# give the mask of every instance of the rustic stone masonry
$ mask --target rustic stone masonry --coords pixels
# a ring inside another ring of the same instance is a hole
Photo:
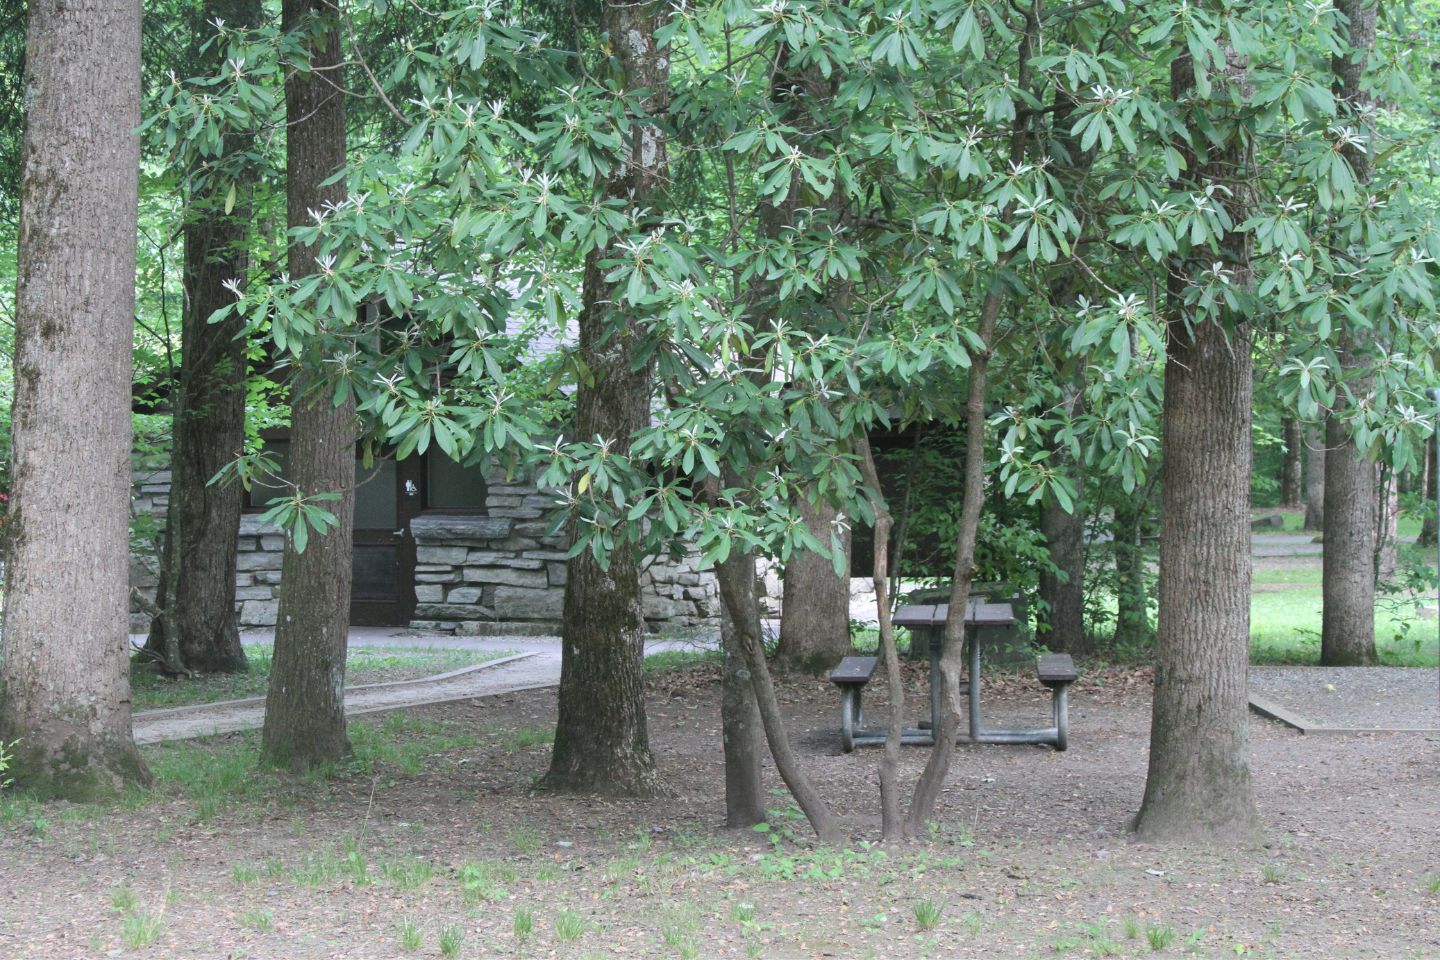
[[[412,628],[467,634],[557,633],[562,615],[568,542],[563,535],[548,535],[548,501],[530,484],[512,482],[499,472],[489,482],[485,514],[424,513],[410,523],[416,551],[415,584],[416,604]],[[717,630],[720,615],[718,589],[713,572],[698,572],[692,558],[679,561],[657,560],[642,575],[642,598],[646,620],[656,630]],[[242,629],[271,627],[276,621],[284,539],[279,530],[247,512],[241,520],[237,562],[237,608]],[[168,471],[138,471],[135,480],[135,512],[163,518],[169,490]],[[138,556],[132,566],[132,584],[151,599],[154,595],[153,564]],[[132,630],[143,633],[149,622],[137,611],[132,616]]]

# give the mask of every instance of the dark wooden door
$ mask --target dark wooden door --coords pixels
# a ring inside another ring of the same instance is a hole
[[[368,469],[357,458],[351,620],[354,625],[401,626],[408,624],[415,608],[414,576],[415,548],[410,522],[423,506],[425,474],[421,457],[410,457],[403,461],[390,459],[378,460]]]

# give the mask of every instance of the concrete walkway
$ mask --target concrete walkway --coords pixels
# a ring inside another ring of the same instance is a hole
[[[351,716],[556,686],[560,680],[561,650],[559,637],[461,637],[445,634],[418,633],[400,628],[359,627],[351,630],[348,642],[351,647],[391,647],[474,650],[509,654],[500,659],[434,676],[403,681],[346,687],[346,714]],[[239,700],[139,712],[133,716],[135,741],[139,743],[163,742],[259,728],[264,720],[264,698]],[[646,654],[678,649],[705,649],[706,642],[668,639],[646,642]],[[246,632],[241,638],[247,645],[273,642],[273,632]],[[132,642],[143,644],[144,636],[132,637]]]

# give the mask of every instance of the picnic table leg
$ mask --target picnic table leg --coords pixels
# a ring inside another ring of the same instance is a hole
[[[859,720],[858,691],[851,689],[842,690],[841,701],[841,729],[842,749],[844,753],[854,752],[855,744],[854,736]]]
[[[1055,749],[1059,752],[1066,751],[1068,744],[1068,684],[1057,686],[1053,694],[1053,710],[1056,732]]]

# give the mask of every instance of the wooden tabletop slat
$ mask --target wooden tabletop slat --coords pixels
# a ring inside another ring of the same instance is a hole
[[[892,618],[893,625],[910,628],[943,626],[948,616],[948,604],[929,605],[906,605],[900,607]],[[966,624],[970,626],[1006,626],[1015,623],[1013,607],[1008,603],[982,603],[972,602],[967,607]]]

